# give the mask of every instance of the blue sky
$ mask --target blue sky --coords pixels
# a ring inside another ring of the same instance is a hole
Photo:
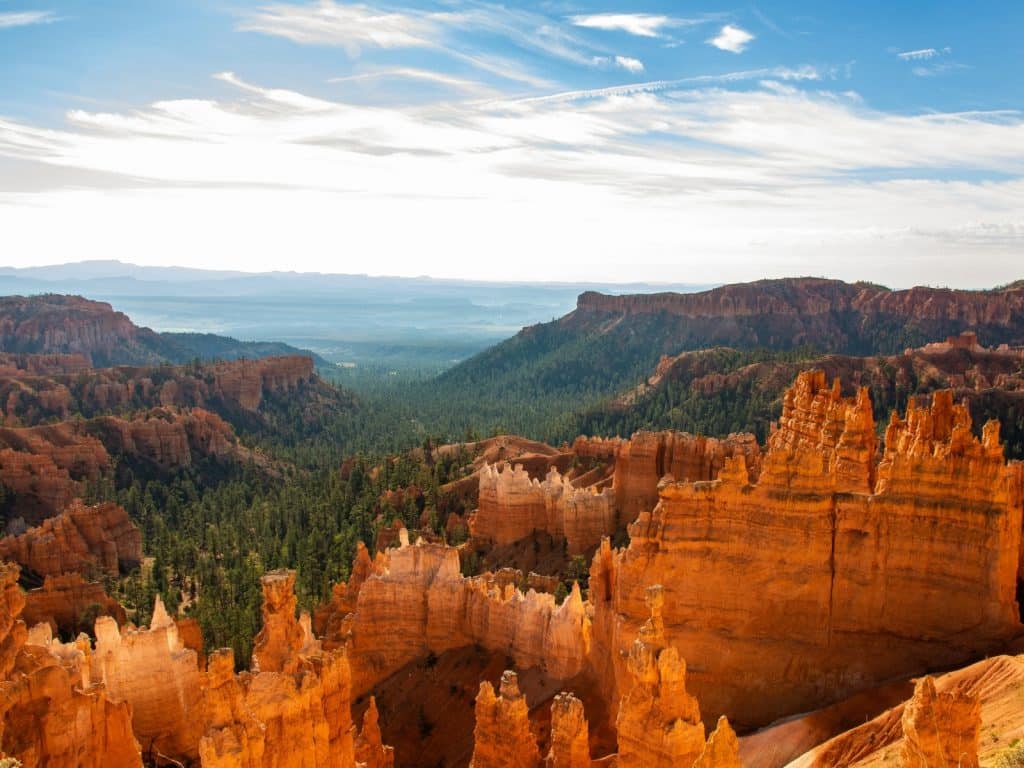
[[[596,2],[379,4],[335,2],[95,2],[0,0],[0,219],[6,265],[27,265],[93,258],[246,269],[293,269],[478,278],[722,281],[794,274],[818,274],[904,285],[922,283],[981,286],[1024,276],[1024,46],[1024,3],[761,2],[757,4]]]

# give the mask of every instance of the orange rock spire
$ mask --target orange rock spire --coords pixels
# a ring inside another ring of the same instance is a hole
[[[530,728],[527,703],[518,686],[518,678],[515,672],[505,671],[502,676],[499,693],[496,695],[490,682],[485,681],[481,684],[476,701],[476,725],[474,731],[474,750],[470,768],[538,768],[541,761],[536,739]]]

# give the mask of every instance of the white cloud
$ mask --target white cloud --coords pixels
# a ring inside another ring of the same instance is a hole
[[[383,12],[362,4],[344,5],[327,0],[313,5],[276,4],[263,7],[246,17],[239,25],[238,29],[284,37],[297,43],[340,46],[353,56],[358,55],[362,46],[388,48],[432,46],[437,33],[434,25],[422,17],[394,12]]]
[[[897,53],[898,58],[906,61],[911,60],[928,60],[940,54],[935,48],[927,48],[923,49],[915,50]]]
[[[0,119],[0,161],[49,168],[48,183],[26,192],[0,182],[0,229],[12,259],[43,261],[56,253],[130,259],[143,253],[154,263],[208,263],[252,269],[280,267],[283,253],[293,268],[477,278],[727,280],[769,275],[819,273],[905,285],[928,278],[974,286],[1006,281],[1018,267],[1024,189],[1024,117],[1017,112],[897,115],[869,110],[853,95],[778,86],[815,79],[816,69],[760,70],[567,94],[542,100],[369,107],[261,86],[227,72],[217,77],[233,91],[229,97],[160,101],[139,110],[112,113],[75,111],[61,130]],[[730,82],[770,79],[775,83],[732,90]],[[935,232],[962,232],[960,238],[941,239]]]
[[[644,71],[644,66],[643,62],[635,58],[618,55],[615,58],[615,63],[620,67],[632,73],[638,73]]]
[[[571,23],[576,26],[609,31],[623,31],[637,36],[648,37],[659,37],[661,28],[669,26],[678,26],[680,22],[665,15],[613,13],[605,13],[590,15],[579,15],[571,17]]]
[[[31,25],[51,23],[57,21],[58,18],[53,11],[16,11],[12,12],[0,12],[0,30]]]
[[[721,29],[718,35],[705,41],[711,45],[722,50],[738,54],[744,51],[750,42],[756,38],[753,34],[739,27],[732,25],[725,25]]]

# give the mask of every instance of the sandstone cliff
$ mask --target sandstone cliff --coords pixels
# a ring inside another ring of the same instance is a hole
[[[126,704],[112,702],[103,686],[91,681],[88,658],[90,650],[87,642],[65,645],[50,642],[48,626],[30,639],[19,616],[23,602],[17,583],[17,567],[0,563],[0,757],[7,755],[17,759],[26,768],[107,768],[114,765],[126,768],[142,768],[139,746],[132,735],[130,709]]]
[[[354,694],[361,695],[409,662],[430,654],[476,644],[483,648],[508,654],[520,669],[539,668],[554,680],[568,680],[584,671],[589,647],[589,621],[578,586],[559,606],[552,595],[519,591],[515,585],[490,574],[468,579],[460,574],[458,549],[421,541],[380,552],[366,575],[366,559],[358,572],[363,581],[354,595],[346,588],[336,590],[335,605],[339,611],[355,608],[344,616],[333,614],[330,607],[320,610],[317,625],[331,630],[324,639],[328,647],[347,640],[352,665]]]
[[[108,595],[102,582],[88,582],[77,573],[69,573],[58,576],[46,576],[42,587],[30,590],[25,595],[26,601],[22,616],[28,627],[43,623],[49,625],[53,633],[72,638],[83,632],[92,631],[96,617],[109,616],[119,625],[125,625],[127,618],[124,610],[118,602]]]
[[[76,500],[65,509],[63,513],[20,535],[0,538],[0,559],[13,561],[40,577],[55,576],[71,572],[79,573],[100,572],[113,575],[136,568],[142,560],[142,545],[141,534],[122,507],[111,502],[90,506]]]
[[[821,705],[897,675],[969,659],[998,647],[1019,630],[1015,593],[1021,530],[1020,465],[1005,465],[995,425],[986,426],[982,440],[971,436],[967,411],[941,394],[929,410],[911,409],[905,419],[893,419],[879,465],[871,409],[865,393],[846,399],[818,373],[802,375],[786,397],[778,428],[771,438],[756,485],[742,456],[729,459],[715,482],[663,482],[657,507],[640,513],[630,529],[631,543],[625,551],[600,550],[591,573],[590,598],[594,605],[593,664],[597,675],[621,692],[629,679],[619,656],[646,618],[645,589],[651,583],[665,583],[665,635],[691,663],[688,678],[709,717],[725,713],[748,727]]]

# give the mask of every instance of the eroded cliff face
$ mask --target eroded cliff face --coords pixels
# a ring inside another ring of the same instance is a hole
[[[64,645],[52,642],[48,626],[30,636],[19,616],[24,600],[17,585],[18,567],[0,562],[0,756],[14,757],[26,768],[106,768],[113,765],[129,768],[142,768],[139,746],[132,734],[130,709],[127,704],[113,702],[102,685],[90,678],[88,641]]]
[[[423,656],[476,644],[488,650],[506,652],[520,669],[539,668],[555,680],[568,680],[583,671],[588,656],[590,628],[585,606],[577,586],[559,606],[551,594],[519,591],[515,585],[492,574],[471,578],[461,576],[458,549],[419,541],[415,544],[405,543],[378,555],[354,597],[344,589],[336,590],[338,610],[356,606],[346,617],[332,616],[330,607],[320,612],[317,624],[338,633],[326,636],[325,643],[336,645],[347,640],[353,673],[353,691],[359,696],[404,665]]]
[[[593,471],[568,475],[551,466],[543,480],[520,464],[485,464],[479,471],[479,506],[469,519],[469,528],[477,546],[501,547],[525,540],[541,532],[565,541],[569,557],[594,551],[604,536],[612,536],[642,510],[652,508],[657,501],[659,481],[666,475],[695,482],[715,479],[729,456],[744,455],[755,477],[760,465],[761,450],[752,435],[734,435],[721,440],[668,431],[664,432],[638,432],[630,439],[577,439],[572,446],[571,457],[598,460]]]
[[[214,458],[222,461],[268,463],[262,455],[243,446],[228,423],[215,414],[199,408],[181,409],[168,407],[139,412],[129,417],[103,416],[83,421],[70,421],[48,426],[21,428],[0,428],[0,482],[15,492],[14,514],[33,525],[62,512],[74,498],[83,494],[86,482],[111,473],[114,464],[110,454],[122,455],[139,467],[158,474],[196,465],[202,460]]]
[[[178,366],[91,368],[83,357],[75,356],[39,355],[4,355],[0,352],[0,417],[6,426],[33,426],[54,418],[67,419],[72,412],[90,417],[145,408],[173,407],[182,408],[205,408],[225,415],[258,413],[267,396],[286,396],[316,382],[312,358],[297,355]]]
[[[63,513],[20,535],[0,538],[0,560],[13,561],[41,577],[56,576],[71,572],[77,573],[98,572],[113,575],[136,568],[142,560],[141,532],[130,520],[124,508],[110,502],[89,506],[76,499]]]
[[[485,466],[480,476],[478,509],[470,519],[469,532],[477,539],[494,546],[508,545],[527,538],[539,530],[566,541],[569,556],[582,554],[600,543],[601,537],[613,535],[616,525],[614,498],[611,488],[577,488],[555,468],[551,468],[543,482],[531,478],[521,465]]]
[[[596,556],[590,582],[594,614],[594,670],[613,689],[623,691],[629,676],[619,656],[646,618],[646,587],[653,583],[665,583],[665,637],[690,661],[689,680],[708,717],[725,713],[749,727],[835,700],[879,681],[934,665],[958,663],[996,648],[1019,630],[1015,590],[1021,531],[1020,466],[1004,463],[996,425],[986,426],[982,440],[971,436],[968,412],[940,394],[929,409],[910,409],[906,419],[893,419],[878,467],[871,409],[865,393],[845,399],[815,371],[801,376],[786,397],[778,428],[771,437],[756,485],[742,456],[728,458],[715,482],[663,482],[657,507],[640,513],[630,529],[631,544],[623,551],[604,548]]]
[[[68,573],[57,576],[47,576],[42,586],[25,592],[26,603],[21,617],[27,625],[48,624],[54,633],[67,637],[75,637],[81,632],[91,631],[96,618],[100,616],[109,616],[119,625],[124,625],[127,619],[124,609],[116,600],[109,596],[101,582],[87,582],[79,573]]]

